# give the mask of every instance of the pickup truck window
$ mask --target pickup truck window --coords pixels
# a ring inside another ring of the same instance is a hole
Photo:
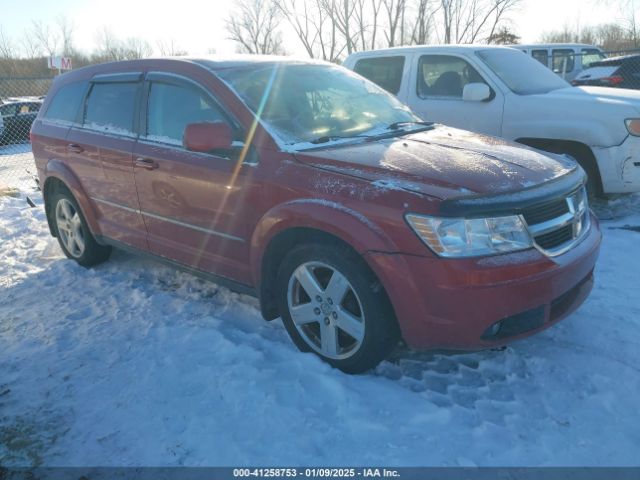
[[[358,60],[355,65],[354,71],[377,84],[392,94],[397,94],[400,88],[405,61],[405,56],[389,56],[387,57],[377,57]]]
[[[417,83],[417,93],[421,98],[434,97],[462,98],[464,87],[469,83],[486,83],[476,69],[463,59],[458,57],[445,55],[424,55],[419,58],[419,63]]]

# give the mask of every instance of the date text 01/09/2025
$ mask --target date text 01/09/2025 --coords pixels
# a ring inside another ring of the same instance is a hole
[[[397,470],[382,468],[359,468],[361,469],[352,468],[250,468],[233,469],[233,477],[277,478],[279,477],[290,478],[300,477],[305,478],[347,478],[364,477],[364,478],[401,477]]]

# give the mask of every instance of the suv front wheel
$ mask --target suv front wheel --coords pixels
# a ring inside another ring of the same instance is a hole
[[[399,340],[399,330],[389,301],[379,281],[358,255],[343,247],[314,244],[305,244],[294,249],[284,258],[278,273],[277,282],[279,310],[288,333],[300,350],[315,353],[331,365],[348,373],[360,373],[375,366],[386,357]]]

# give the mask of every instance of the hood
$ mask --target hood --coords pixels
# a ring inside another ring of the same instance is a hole
[[[570,87],[556,90],[543,94],[546,99],[552,99],[556,101],[585,102],[589,102],[589,106],[593,106],[594,99],[598,104],[605,105],[608,109],[613,105],[619,105],[625,107],[631,107],[640,113],[640,91],[636,90],[606,87],[586,86],[581,86],[577,87]]]
[[[438,125],[433,130],[369,142],[345,145],[336,145],[318,150],[297,152],[295,157],[305,164],[368,180],[378,185],[444,198],[473,194],[501,193],[517,191],[538,185],[566,174],[576,168],[575,162],[551,154],[543,155],[531,149],[502,140]]]

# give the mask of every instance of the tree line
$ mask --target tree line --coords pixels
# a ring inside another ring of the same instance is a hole
[[[407,45],[479,43],[513,44],[521,39],[513,32],[510,17],[526,0],[236,0],[224,24],[226,36],[236,44],[238,52],[261,54],[287,54],[304,51],[309,57],[337,62],[356,51]],[[53,22],[32,21],[20,38],[9,38],[0,24],[0,77],[33,76],[51,76],[55,73],[47,69],[46,58],[53,55],[71,56],[74,68],[102,62],[142,58],[157,54],[161,56],[178,56],[188,54],[174,39],[162,40],[152,44],[147,40],[137,37],[119,38],[107,26],[96,31],[93,49],[89,54],[77,47],[74,37],[74,24],[65,17],[60,17]],[[636,21],[636,0],[613,0],[620,7],[621,21],[614,24],[570,28],[544,33],[539,40],[546,43],[577,42],[599,45],[608,51],[640,48],[640,35]],[[597,3],[612,0],[592,0]]]
[[[241,52],[263,54],[280,54],[289,53],[283,43],[283,30],[288,27],[309,57],[335,62],[356,51],[388,47],[433,43],[495,43],[505,38],[518,40],[517,36],[508,32],[507,16],[521,4],[523,0],[239,0],[226,22],[226,28],[229,38],[236,42]]]

